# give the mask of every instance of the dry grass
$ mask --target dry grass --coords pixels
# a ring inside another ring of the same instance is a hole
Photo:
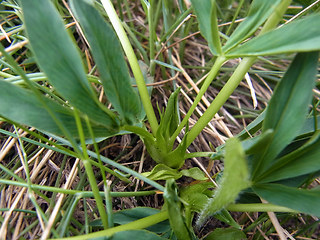
[[[190,152],[200,152],[211,151],[242,130],[265,108],[272,94],[272,90],[275,84],[274,79],[279,79],[289,60],[269,59],[268,62],[260,61],[253,66],[251,71],[228,101],[189,148]],[[205,41],[198,32],[191,32],[182,39],[175,35],[171,38],[169,47],[164,46],[156,54],[162,62],[171,62],[182,71],[173,74],[167,69],[156,67],[153,97],[154,108],[165,106],[172,88],[182,86],[179,105],[181,117],[187,112],[200,88],[202,81],[206,75],[206,68],[211,55]],[[63,194],[59,194],[46,191],[35,191],[31,193],[24,187],[2,184],[0,190],[1,227],[0,236],[10,239],[24,238],[29,239],[39,238],[49,234],[47,225],[55,225],[55,219],[63,213],[70,203],[71,197]],[[76,189],[80,185],[85,191],[90,189],[84,178],[84,168],[79,160],[48,149],[24,142],[29,162],[29,167],[32,183],[42,186],[51,186],[69,189]],[[292,239],[293,234],[316,223],[317,219],[301,215],[297,216],[283,215],[270,215],[255,213],[234,213],[235,218],[247,231],[248,239]],[[155,164],[146,153],[141,141],[135,135],[125,135],[111,138],[104,141],[99,144],[101,154],[131,168],[138,172],[150,171]],[[0,164],[12,170],[20,178],[26,180],[25,168],[21,148],[17,139],[8,136],[2,133],[0,137]],[[238,60],[230,60],[224,64],[222,71],[210,87],[188,123],[191,128],[216,96],[219,90],[234,67],[238,64]],[[163,202],[161,194],[151,196],[114,198],[113,203],[114,210],[145,206],[160,208]],[[73,216],[72,225],[75,229],[85,223],[85,214],[89,214],[89,219],[95,219],[95,202],[89,198],[84,201],[79,201]],[[112,182],[112,191],[117,192],[147,190],[151,187],[130,176],[130,184],[120,181],[110,174],[107,178]],[[147,31],[145,24],[146,17],[141,6],[133,1],[129,1],[132,18],[127,20],[138,30]],[[187,160],[186,167],[201,166],[212,176],[220,172],[222,167],[221,162],[202,158]],[[28,60],[29,53],[25,47],[26,41],[19,41],[7,48],[9,52],[16,51],[17,61]],[[89,71],[94,64],[84,39],[79,29],[75,26],[74,31],[78,43],[86,57]],[[199,236],[203,236],[216,227],[226,227],[222,223],[216,220],[211,220],[198,232]],[[35,208],[31,198],[35,200],[48,219],[40,218],[41,214],[35,215]],[[315,225],[318,231],[313,230],[312,238],[304,237],[306,233],[302,233],[295,239],[318,239],[319,227]],[[1,43],[9,46],[10,33],[6,34],[2,28]],[[0,122],[1,129],[11,132],[15,132],[14,128],[6,122]],[[25,137],[39,141],[24,130],[18,129],[20,137]],[[179,54],[181,44],[185,45],[183,60]],[[140,38],[142,47],[147,48],[147,40]],[[182,185],[191,184],[186,178],[178,182]],[[15,179],[7,176],[2,170],[1,177],[8,179]],[[31,70],[35,65],[20,65]],[[195,16],[190,15],[184,22],[190,21]],[[5,17],[9,22],[13,20],[11,15]],[[124,9],[122,13],[126,18],[128,13]],[[158,27],[159,34],[162,28],[161,22]],[[97,88],[101,97],[103,89]],[[97,176],[97,181],[103,181],[101,176]],[[315,90],[316,94],[319,98],[319,91]],[[1,25],[6,25],[2,20]],[[7,72],[3,67],[2,72]],[[25,210],[24,212],[15,209]]]

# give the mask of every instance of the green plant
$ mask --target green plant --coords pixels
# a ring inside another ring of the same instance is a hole
[[[142,72],[129,40],[111,2],[107,0],[101,1],[114,29],[105,21],[101,13],[101,5],[94,1],[70,1],[72,11],[87,39],[100,76],[95,83],[103,86],[108,103],[112,105],[111,109],[101,103],[85,72],[79,51],[65,29],[59,13],[51,2],[42,0],[32,1],[21,0],[24,22],[30,46],[45,79],[53,89],[32,80],[32,75],[24,72],[1,45],[0,50],[13,73],[21,76],[22,82],[14,84],[4,80],[0,80],[0,115],[9,122],[35,127],[44,134],[57,140],[60,144],[50,142],[63,153],[82,159],[97,206],[101,220],[97,225],[106,230],[88,234],[86,239],[113,235],[115,239],[127,236],[145,237],[162,239],[150,231],[136,230],[151,226],[169,218],[170,226],[166,222],[166,231],[171,228],[178,239],[197,239],[191,225],[195,213],[199,213],[198,225],[202,224],[206,218],[212,215],[236,228],[238,225],[227,211],[300,212],[320,217],[319,204],[320,191],[316,189],[309,190],[301,188],[305,182],[320,175],[318,118],[306,118],[317,73],[320,30],[317,26],[320,21],[320,15],[316,13],[291,22],[276,29],[291,1],[272,1],[254,0],[244,21],[238,25],[228,38],[218,30],[218,1],[191,1],[198,20],[201,32],[207,41],[215,60],[194,102],[180,123],[178,106],[179,87],[170,96],[166,109],[159,112],[160,118],[159,123],[153,109],[146,84],[147,73]],[[187,149],[231,95],[259,56],[298,53],[277,87],[267,109],[262,115],[247,128],[253,136],[261,126],[262,133],[249,139],[246,131],[229,140],[214,153],[198,153],[215,159],[222,159],[226,165],[217,190],[210,190],[213,186],[198,168],[180,170],[186,159],[194,155],[187,153]],[[121,178],[117,173],[104,167],[103,162],[109,164],[142,180],[164,193],[165,204],[161,213],[148,208],[148,214],[138,217],[132,222],[113,228],[112,209],[105,208],[102,200],[110,195],[105,170]],[[100,155],[96,142],[107,137],[134,132],[142,139],[148,152],[154,161],[158,163],[151,172],[140,174]],[[243,58],[227,82],[195,125],[189,130],[188,121],[203,96],[225,62],[234,58]],[[153,11],[154,1],[141,1],[147,13],[150,29],[150,73],[153,74],[155,61],[154,15]],[[184,175],[199,180],[198,184],[181,189],[180,194],[174,179],[178,179]],[[92,166],[99,166],[104,182],[105,195],[99,192]],[[123,48],[134,76],[132,80],[121,50]],[[37,190],[28,176],[27,188],[31,193]],[[311,123],[315,126],[312,130],[301,132],[302,127]],[[180,143],[176,146],[176,139],[185,127],[185,133]],[[244,203],[250,193],[257,197],[250,203]],[[88,141],[95,145],[95,153],[87,149]],[[64,237],[64,226],[58,234],[53,232],[55,237]],[[165,188],[154,180],[167,180]],[[150,133],[145,125],[145,115],[150,125]],[[72,213],[71,209],[64,225],[69,223]],[[244,235],[235,230],[238,240]],[[134,81],[137,85],[138,92],[131,86]],[[75,203],[84,196],[78,193]],[[258,36],[251,37],[262,26]],[[168,7],[168,1],[163,1],[163,8]],[[269,203],[261,203],[260,198],[266,199]],[[48,142],[44,136],[36,136]]]

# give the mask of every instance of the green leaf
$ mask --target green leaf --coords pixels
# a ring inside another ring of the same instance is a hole
[[[192,211],[199,212],[204,208],[208,201],[210,196],[212,196],[212,191],[208,189],[214,187],[212,182],[201,182],[196,184],[181,188],[180,192],[180,196],[183,200],[187,202]]]
[[[298,135],[300,136],[303,135],[309,135],[313,133],[317,130],[319,129],[320,125],[320,116],[315,117],[317,118],[311,117],[306,118],[305,122],[301,129],[300,130]],[[318,126],[318,129],[315,129],[315,126]]]
[[[264,110],[261,114],[252,121],[245,129],[240,132],[237,136],[240,140],[244,140],[252,135],[253,135],[261,129],[262,123],[265,117],[266,111]],[[250,132],[250,136],[249,134]]]
[[[151,170],[153,171],[149,172],[142,173],[143,176],[147,177],[152,180],[161,180],[174,179],[178,179],[182,177],[182,172],[181,174],[178,170],[174,169],[171,168],[166,165],[162,164],[158,164]]]
[[[214,196],[208,202],[206,206],[202,211],[197,222],[198,226],[199,225],[203,224],[204,220],[208,217],[214,214],[224,208],[229,204],[234,202],[239,195],[240,191],[250,186],[248,166],[245,158],[245,154],[242,148],[241,143],[237,138],[231,138],[226,142],[225,151],[225,157],[224,161],[225,165],[223,174],[219,188],[215,191]]]
[[[251,4],[248,14],[243,22],[242,21],[238,27],[237,27],[228,40],[223,48],[224,53],[225,52],[229,50],[250,36],[257,30],[259,26],[263,24],[266,20],[275,10],[280,0],[267,1],[263,0],[254,0]]]
[[[197,180],[203,181],[208,179],[203,171],[201,170],[197,167],[193,167],[193,168],[181,170],[181,174],[184,176],[190,177]]]
[[[271,142],[273,135],[274,134],[272,129],[268,129],[268,130],[259,135],[255,137],[250,138],[246,140],[242,141],[242,146],[247,155],[255,154],[259,154],[263,148]]]
[[[246,240],[247,238],[245,234],[245,233],[238,229],[234,228],[217,228],[206,237],[205,236],[204,240],[224,240],[228,239],[237,240]]]
[[[131,124],[137,122],[137,118],[141,111],[141,104],[138,96],[131,86],[131,81],[128,68],[125,62],[122,48],[116,35],[110,25],[105,22],[105,21],[98,11],[93,7],[93,1],[83,0],[73,1],[70,2],[72,9],[83,30],[88,41],[96,64],[99,72],[106,96],[125,123]]]
[[[0,80],[0,115],[15,122],[26,125],[32,126],[40,130],[59,135],[62,135],[63,133],[56,123],[33,92],[4,81]],[[53,112],[60,120],[69,131],[72,136],[78,137],[78,130],[75,121],[73,112],[69,109],[60,105],[52,100],[41,95],[42,100]],[[108,129],[103,126],[101,126],[91,123],[93,130],[96,137],[107,136],[114,134],[115,132]],[[86,137],[91,137],[87,128],[85,121],[81,122]]]
[[[95,94],[86,77],[80,55],[76,46],[67,32],[59,14],[50,0],[35,0],[33,1],[21,0],[24,17],[24,22],[30,43],[38,64],[47,76],[49,81],[61,96],[65,98],[71,105],[83,113],[88,115],[90,119],[111,129],[117,129],[118,127],[114,119],[113,113],[104,106],[104,110],[102,110],[102,104],[100,104]]]
[[[219,39],[219,34],[217,21],[216,6],[216,1],[214,0],[191,0],[191,2],[194,8],[196,16],[199,23],[199,26],[201,33],[205,38],[208,42],[209,47],[213,55],[214,55],[218,56],[222,54],[220,38]]]
[[[161,137],[162,138],[167,142],[172,135],[175,131],[179,123],[178,103],[178,99],[179,93],[181,88],[177,88],[170,96],[164,113],[161,119],[159,127],[157,131],[157,138]],[[169,146],[170,149],[173,146]]]
[[[231,215],[226,209],[222,209],[221,211],[213,215],[213,217],[217,219],[222,222],[226,223],[231,226],[237,229],[241,229],[241,226],[235,221]]]
[[[300,189],[292,187],[288,187],[283,185],[277,184],[255,184],[252,189],[261,197],[271,203],[278,205],[287,207],[296,210],[315,216],[320,217],[320,189],[307,190],[309,189]]]
[[[253,162],[256,164],[253,169],[253,180],[257,177],[270,166],[276,157],[291,141],[295,137],[296,137],[304,123],[307,112],[312,96],[312,89],[314,86],[317,72],[318,56],[318,52],[312,52],[310,53],[301,53],[297,55],[286,73],[274,92],[273,97],[271,98],[263,124],[262,131],[265,132],[270,128],[274,131],[272,139],[256,157],[258,160]]]
[[[177,186],[174,180],[173,179],[169,179],[168,181],[167,179],[165,190],[163,195],[168,211],[170,225],[175,234],[178,240],[179,239],[183,239],[187,240],[192,239],[192,235],[190,231],[187,227],[185,220],[182,214],[181,207],[181,203],[179,199],[178,194]]]
[[[295,0],[293,1],[299,3],[305,7],[306,7],[312,4],[313,3],[315,2],[312,0]]]
[[[311,140],[301,147],[285,156],[279,159],[277,159],[275,164],[264,174],[259,178],[259,182],[266,182],[277,181],[281,180],[295,177],[315,172],[320,170],[320,132],[318,132]]]
[[[230,57],[247,56],[259,56],[272,55],[284,53],[303,52],[313,51],[320,50],[320,28],[318,27],[320,24],[320,14],[316,14],[308,16],[301,20],[297,20],[287,24],[279,28],[261,35],[249,41],[242,45],[237,47],[226,53],[226,56]]]

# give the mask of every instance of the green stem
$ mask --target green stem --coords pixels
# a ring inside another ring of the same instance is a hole
[[[94,196],[92,192],[88,191],[82,191],[78,190],[66,189],[55,187],[39,185],[35,184],[31,184],[30,187],[33,190],[39,190],[43,191],[60,193],[64,194],[73,195],[80,195],[84,197],[92,197]],[[138,191],[136,192],[110,192],[111,197],[134,197],[151,195],[156,194],[156,191]],[[12,180],[0,179],[0,184],[3,184],[16,186],[28,188],[28,184],[24,182],[20,182]],[[99,192],[100,196],[104,196],[104,192]]]
[[[213,80],[215,78],[226,59],[223,57],[218,57],[213,66],[209,72],[198,94],[189,110],[180,124],[172,136],[169,141],[169,145],[171,146],[183,128],[187,123],[190,117],[194,111],[201,99]]]
[[[153,60],[154,60],[155,56],[155,33],[153,17],[154,6],[154,2],[153,0],[149,0],[149,4],[147,5],[147,9],[148,13],[147,14],[149,30],[149,45],[150,63],[150,72],[151,76],[154,76],[155,72],[155,64]]]
[[[158,122],[155,115],[143,76],[133,49],[123,27],[119,18],[118,17],[116,12],[110,0],[101,0],[102,3],[116,32],[121,43],[130,65],[137,84],[137,85],[143,105],[148,119],[153,133],[155,135],[157,131],[158,127]]]
[[[122,126],[121,130],[129,131],[130,132],[134,133],[138,135],[143,139],[148,139],[150,141],[155,141],[155,139],[149,132],[144,129],[140,127],[127,125],[123,125],[125,126]]]
[[[252,204],[232,204],[228,205],[227,209],[228,211],[243,212],[284,212],[299,213],[298,211],[285,207],[280,206],[272,204],[256,203]]]
[[[66,239],[76,240],[80,240],[97,238],[102,237],[108,237],[118,232],[130,230],[134,230],[143,229],[156,224],[165,220],[168,219],[168,212],[166,211],[162,211],[162,212],[143,218],[126,224],[115,227],[105,230],[85,235],[77,236],[73,237],[69,237]],[[61,239],[59,240],[64,240],[67,238],[59,238]]]
[[[233,74],[206,111],[205,112],[190,131],[187,137],[187,145],[189,146],[193,141],[200,133],[206,125],[210,122],[212,118],[219,110],[222,106],[227,100],[240,83],[245,75],[258,57],[245,57],[241,62]],[[292,0],[283,0],[276,8],[275,12],[270,16],[266,22],[261,30],[260,34],[267,32],[276,27],[281,20],[283,15],[290,4]]]
[[[78,111],[78,110],[74,109],[74,114],[79,134],[82,150],[83,155],[81,157],[82,162],[83,162],[88,179],[93,193],[96,201],[97,206],[104,228],[107,229],[108,227],[108,218],[103,203],[102,198],[99,193],[99,189],[96,180],[92,167],[92,166],[89,160],[89,154],[88,156],[85,140],[85,138],[81,121]]]
[[[187,136],[187,141],[186,143],[188,147],[211,120],[214,115],[215,115],[225,102],[230,96],[240,83],[247,72],[256,59],[256,57],[245,57],[241,62],[233,74],[212,102],[208,108],[189,132]]]
[[[108,227],[108,218],[106,212],[106,210],[103,205],[102,198],[99,192],[99,188],[98,188],[95,176],[91,165],[89,161],[87,160],[83,160],[83,162],[88,178],[93,194],[96,201],[96,202],[104,228],[107,229]]]
[[[141,54],[144,61],[148,66],[150,63],[147,53],[144,49],[139,41],[136,36],[130,28],[125,22],[123,22],[123,26],[127,33],[131,39],[133,43],[133,46],[140,51],[140,55]]]
[[[258,34],[260,35],[271,30],[277,26],[280,21],[281,21],[283,16],[290,4],[291,4],[292,0],[282,0],[279,4],[274,10],[274,11],[271,16],[270,16],[261,30],[262,31]]]
[[[191,153],[187,153],[185,154],[185,158],[192,158],[197,157],[195,158],[202,157],[210,157],[217,152],[193,152]]]
[[[107,212],[108,218],[108,227],[110,228],[114,227],[113,211],[112,206],[112,200],[110,188],[111,188],[111,181],[107,181],[104,186],[105,199]]]

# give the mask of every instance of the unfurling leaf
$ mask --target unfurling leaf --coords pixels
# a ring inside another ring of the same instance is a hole
[[[174,179],[178,179],[182,177],[182,173],[175,169],[173,169],[164,164],[157,164],[152,170],[151,172],[146,172],[141,174],[152,180],[163,180]]]

